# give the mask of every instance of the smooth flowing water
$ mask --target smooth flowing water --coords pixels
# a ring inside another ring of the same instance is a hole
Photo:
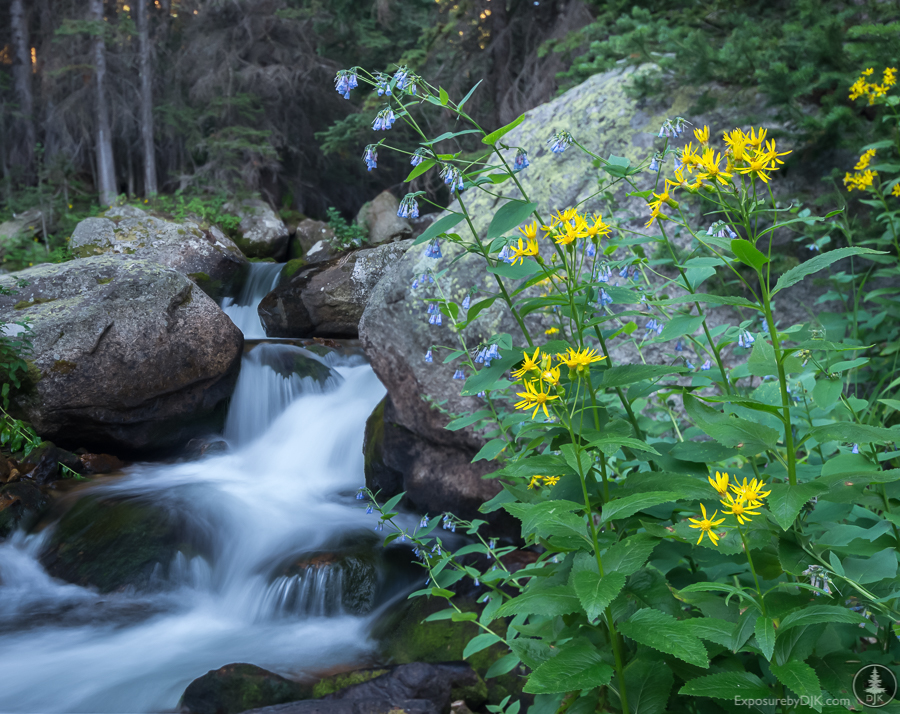
[[[232,451],[190,462],[134,465],[123,475],[86,488],[86,492],[103,497],[128,498],[164,506],[182,516],[215,545],[210,559],[180,554],[157,573],[155,589],[103,594],[52,579],[37,559],[53,528],[32,535],[16,534],[0,546],[0,654],[4,678],[0,706],[3,712],[157,712],[174,710],[187,684],[207,671],[234,662],[249,662],[288,676],[361,662],[373,646],[367,635],[372,616],[347,615],[340,602],[340,571],[326,567],[280,575],[272,564],[291,555],[324,547],[342,534],[373,530],[374,521],[353,497],[364,481],[361,449],[365,420],[385,392],[371,369],[358,358],[328,357],[336,374],[322,385],[309,378],[283,377],[271,367],[273,354],[298,347],[263,343],[248,351],[230,408],[227,432]]]
[[[266,339],[266,334],[258,315],[257,308],[262,298],[276,287],[284,264],[272,263],[251,263],[245,284],[237,298],[224,298],[222,302],[222,309],[242,332],[247,339]]]

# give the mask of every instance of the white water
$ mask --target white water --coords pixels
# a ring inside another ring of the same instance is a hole
[[[156,574],[161,589],[103,595],[50,578],[36,560],[49,532],[33,535],[16,534],[0,546],[0,660],[3,676],[0,712],[158,712],[175,710],[183,690],[194,678],[231,662],[247,662],[290,676],[361,661],[372,648],[367,633],[371,618],[345,615],[333,593],[341,575],[327,567],[309,568],[299,575],[274,577],[273,563],[286,556],[314,550],[342,533],[374,526],[353,494],[364,481],[361,449],[365,420],[385,392],[369,366],[331,358],[343,380],[323,388],[306,379],[289,384],[253,354],[259,348],[297,348],[267,344],[255,347],[245,358],[229,417],[234,452],[185,463],[135,465],[126,475],[89,488],[91,494],[142,499],[181,513],[216,545],[212,562],[180,555]]]
[[[242,332],[247,339],[263,339],[267,336],[258,315],[257,308],[262,298],[276,287],[284,264],[272,263],[251,263],[249,267],[249,273],[241,292],[237,298],[224,298],[222,302],[222,309]]]

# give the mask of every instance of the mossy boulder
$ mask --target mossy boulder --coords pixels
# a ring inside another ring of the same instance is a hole
[[[189,557],[200,555],[210,558],[211,546],[192,529],[184,518],[160,505],[137,499],[121,500],[101,499],[94,496],[84,496],[62,517],[40,559],[50,575],[78,585],[95,587],[101,592],[117,591],[130,585],[141,589],[150,585],[154,571],[165,573],[178,551]]]
[[[265,707],[308,698],[311,694],[311,687],[287,679],[255,665],[243,663],[234,663],[208,672],[195,680],[186,688],[181,701],[182,710],[188,714],[237,714],[254,708]]]
[[[70,252],[77,258],[111,254],[128,255],[136,259],[151,261],[174,269],[191,279],[205,292],[217,300],[240,283],[246,270],[247,260],[239,248],[217,226],[210,226],[189,220],[176,221],[152,215],[136,207],[127,205],[111,208],[101,217],[86,218],[76,226],[69,243]]]
[[[302,268],[306,266],[306,262],[303,258],[298,257],[290,259],[286,262],[280,276],[279,284],[287,282]]]
[[[289,230],[280,216],[264,201],[257,199],[249,199],[225,204],[222,210],[240,216],[240,223],[235,233],[235,242],[249,258],[269,258],[282,261],[287,253]]]

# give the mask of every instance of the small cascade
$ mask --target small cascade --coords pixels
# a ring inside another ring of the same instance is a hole
[[[343,614],[341,599],[342,593],[342,570],[339,566],[327,565],[307,568],[301,573],[290,576],[279,576],[269,585],[260,603],[259,614],[261,618],[308,616],[323,617]]]
[[[258,315],[258,306],[262,299],[277,286],[284,264],[263,262],[250,264],[247,278],[238,298],[225,298],[222,302],[222,309],[242,332],[246,339],[265,339],[267,336]]]

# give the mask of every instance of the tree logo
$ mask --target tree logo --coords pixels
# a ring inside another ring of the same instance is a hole
[[[883,665],[871,664],[861,668],[854,677],[852,687],[857,700],[866,707],[875,708],[883,707],[892,701],[897,692],[897,681],[892,671]]]

